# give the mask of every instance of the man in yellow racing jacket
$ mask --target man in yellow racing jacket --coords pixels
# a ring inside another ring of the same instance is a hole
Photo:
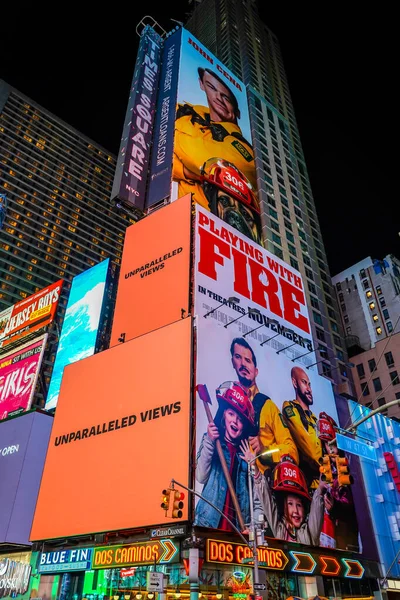
[[[173,173],[173,178],[178,184],[178,197],[192,192],[194,200],[205,208],[210,209],[209,203],[201,184],[201,170],[205,162],[211,158],[217,157],[232,163],[249,181],[255,194],[256,192],[256,174],[253,147],[243,136],[237,121],[240,115],[237,99],[231,90],[219,76],[210,69],[198,68],[200,88],[206,93],[208,106],[192,105],[188,103],[178,104],[175,127]]]
[[[305,475],[309,485],[313,488],[318,487],[319,473],[319,461],[322,456],[322,448],[321,441],[318,436],[317,424],[318,420],[315,414],[311,411],[310,407],[313,403],[313,397],[310,380],[306,372],[300,367],[293,367],[291,371],[292,383],[297,397],[291,401],[285,401],[282,407],[282,411],[292,435],[294,441],[298,449],[300,458],[299,465]]]

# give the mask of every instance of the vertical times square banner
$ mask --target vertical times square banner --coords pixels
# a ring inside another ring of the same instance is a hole
[[[146,26],[142,32],[131,87],[116,168],[111,198],[140,210],[144,208],[147,174],[158,84],[162,42],[161,38],[150,26]]]

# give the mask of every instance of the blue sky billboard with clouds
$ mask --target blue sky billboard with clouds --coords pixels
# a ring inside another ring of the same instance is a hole
[[[92,355],[95,349],[106,284],[109,262],[109,258],[77,276],[73,280],[61,333],[45,408],[49,410],[55,408],[57,404],[62,377],[65,366]]]

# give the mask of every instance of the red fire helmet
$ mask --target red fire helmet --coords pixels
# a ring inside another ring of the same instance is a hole
[[[224,191],[229,195],[233,196],[245,205],[260,214],[260,210],[259,203],[253,191],[252,185],[245,175],[233,164],[223,159],[214,157],[207,160],[201,169],[201,183],[208,182]]]
[[[275,468],[273,474],[273,482],[272,489],[276,492],[286,492],[299,495],[310,501],[311,499],[308,490],[306,480],[303,473],[299,467],[295,464],[293,462],[284,460],[279,463]]]
[[[328,414],[324,412],[320,412],[318,421],[317,426],[317,431],[319,439],[326,441],[333,441],[336,437],[336,433],[335,429],[336,423],[333,418],[328,415]]]
[[[252,404],[244,387],[238,381],[226,381],[220,385],[216,391],[216,394],[219,405],[219,409],[215,419],[216,422],[219,413],[227,408],[233,408],[242,418],[249,432],[249,435],[254,435],[258,432],[255,423],[254,409]]]

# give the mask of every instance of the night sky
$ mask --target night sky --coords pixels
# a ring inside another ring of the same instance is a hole
[[[395,178],[398,155],[398,102],[397,81],[398,67],[396,41],[397,20],[394,15],[367,13],[364,5],[359,12],[349,13],[349,4],[324,4],[322,9],[291,2],[281,2],[274,6],[262,0],[262,19],[279,38],[329,263],[332,275],[368,256],[381,259],[390,252],[400,257],[399,187]],[[103,13],[100,4],[93,15],[64,5],[51,12],[35,5],[30,8],[9,8],[2,29],[0,77],[114,154],[118,152],[138,43],[135,26],[147,13],[169,31],[176,25],[170,18],[185,21],[187,0],[177,0],[164,9],[152,7],[142,10],[140,2],[128,7],[122,3],[109,3]]]

